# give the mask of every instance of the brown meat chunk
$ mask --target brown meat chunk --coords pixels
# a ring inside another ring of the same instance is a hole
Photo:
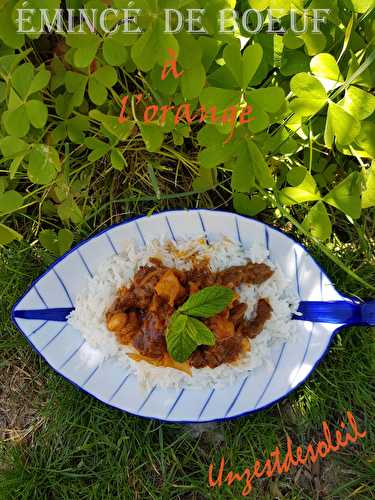
[[[160,334],[164,335],[164,331],[166,326],[167,318],[164,314],[160,314],[161,310],[157,312],[148,312],[144,318],[142,328],[143,332],[153,334],[159,335]]]
[[[193,352],[190,358],[190,365],[198,370],[207,366],[207,362],[205,356],[205,352],[200,348],[197,349],[197,350]]]
[[[260,284],[266,281],[272,276],[273,272],[270,267],[265,264],[249,263],[243,266],[234,266],[217,273],[216,283],[224,286],[237,287],[242,283],[251,284]]]
[[[156,294],[154,294],[151,302],[148,309],[149,312],[158,312],[164,303],[165,302],[163,298]]]
[[[199,291],[200,289],[200,287],[198,283],[191,281],[189,281],[189,295],[191,295]]]
[[[203,288],[214,285],[216,277],[215,274],[210,271],[208,267],[204,266],[198,266],[200,267],[195,267],[191,270],[187,272],[187,279],[189,283],[195,284],[193,286],[196,292]]]
[[[261,299],[258,301],[257,308],[255,318],[248,320],[244,321],[240,327],[242,335],[243,335],[251,339],[256,337],[263,329],[266,322],[271,318],[272,314],[272,307],[266,299]]]
[[[268,280],[272,276],[274,272],[269,266],[263,263],[257,264],[250,263],[245,266],[243,281],[244,283],[261,284]]]
[[[215,368],[219,366],[224,363],[231,363],[235,361],[239,356],[242,350],[242,338],[239,334],[235,336],[230,338],[216,344],[208,349],[206,353],[206,357],[207,363],[210,368]]]
[[[243,303],[236,303],[238,304],[234,304],[233,308],[230,311],[230,319],[233,323],[236,329],[239,326],[243,319],[246,311],[247,309],[247,305]]]
[[[187,273],[184,271],[179,270],[177,269],[173,269],[174,274],[175,274],[182,285],[185,286],[187,285]]]
[[[141,287],[145,285],[156,275],[157,275],[159,271],[161,270],[154,266],[141,266],[136,273],[133,279],[133,282],[134,288]]]
[[[234,336],[217,343],[211,347],[201,347],[193,353],[190,359],[191,366],[195,368],[202,368],[207,366],[214,369],[224,363],[230,363],[237,360],[242,351],[242,343],[243,337],[240,335],[234,335]]]
[[[164,333],[166,325],[166,319],[153,312],[149,312],[144,319],[141,330],[137,332],[133,339],[133,346],[144,356],[156,359],[162,358],[167,351]]]
[[[125,324],[120,328],[116,330],[116,337],[120,344],[126,345],[130,343],[135,335],[136,335],[140,328],[140,319],[137,313],[132,311],[126,314],[127,320]]]
[[[163,357],[167,350],[164,335],[156,333],[146,332],[140,331],[134,336],[132,341],[133,345],[141,355],[154,359],[159,359]]]
[[[120,311],[125,311],[132,308],[136,306],[137,302],[137,298],[132,290],[124,287],[119,290],[116,300],[113,305],[109,312]]]
[[[160,279],[160,278],[165,272],[165,268],[160,268],[144,266],[139,269],[136,274],[133,281],[133,285],[131,290],[135,297],[136,298],[134,307],[142,309],[146,309],[151,303],[155,288],[156,285]]]

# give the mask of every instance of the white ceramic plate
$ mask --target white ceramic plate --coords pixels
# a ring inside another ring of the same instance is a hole
[[[352,304],[350,300],[337,292],[328,278],[303,247],[282,233],[260,222],[231,213],[203,210],[166,212],[125,222],[109,228],[74,248],[51,266],[30,288],[12,309],[12,319],[34,348],[55,371],[87,393],[106,404],[138,416],[177,422],[203,422],[233,418],[263,409],[285,397],[308,377],[327,351],[335,333],[343,324],[332,324],[298,320],[298,338],[296,342],[277,345],[272,349],[272,366],[263,366],[249,373],[234,385],[223,388],[199,390],[194,389],[168,390],[156,386],[146,393],[139,387],[135,376],[126,374],[115,361],[111,359],[100,365],[94,357],[85,356],[86,344],[80,333],[65,322],[45,320],[26,319],[20,311],[74,307],[76,297],[88,278],[102,261],[109,258],[130,239],[142,245],[165,234],[171,237],[196,237],[205,231],[209,241],[212,235],[222,234],[245,243],[259,241],[268,247],[271,260],[280,267],[285,275],[294,278],[296,290],[302,301],[343,301]]]

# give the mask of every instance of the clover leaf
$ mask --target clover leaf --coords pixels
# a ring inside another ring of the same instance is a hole
[[[57,174],[61,167],[60,156],[54,147],[43,144],[34,144],[28,157],[28,168],[27,170],[29,179],[35,184],[46,185],[53,181],[56,178]]]
[[[332,231],[332,225],[324,203],[322,201],[318,201],[309,211],[306,216],[303,222],[303,227],[307,230],[316,238],[323,241],[328,239],[331,235]]]
[[[364,120],[369,117],[374,113],[375,109],[375,96],[359,88],[352,85],[346,90],[345,97],[342,104],[343,109],[348,113],[355,117],[359,120]]]
[[[0,214],[11,213],[15,211],[20,208],[23,204],[23,196],[15,190],[9,190],[0,195]]]
[[[290,104],[291,110],[299,117],[307,117],[315,115],[327,102],[327,95],[324,87],[318,79],[306,73],[299,73],[292,78],[290,85],[292,91],[296,97]]]
[[[143,71],[149,71],[153,69],[156,64],[163,65],[170,57],[169,49],[172,49],[178,58],[179,50],[179,45],[175,37],[171,34],[164,31],[164,25],[161,19],[157,18],[155,22],[149,26],[147,30],[140,36],[131,48],[131,56],[137,67]]]
[[[67,252],[71,248],[73,241],[73,235],[71,231],[67,229],[60,229],[57,234],[54,230],[42,230],[39,236],[39,240],[42,246],[50,252],[57,257],[61,256]]]
[[[108,89],[111,89],[117,82],[118,78],[116,70],[112,67],[107,65],[99,67],[93,72],[87,75],[75,72],[67,72],[65,80],[65,84],[68,92],[74,95],[74,106],[80,106],[83,101],[87,85],[88,87],[88,95],[93,103],[99,106],[106,102],[108,95]]]
[[[279,87],[270,87],[266,88],[256,89],[247,92],[246,94],[248,103],[252,106],[252,115],[256,118],[248,123],[248,127],[252,132],[257,133],[266,129],[272,122],[272,115],[279,111],[285,103],[285,94],[283,89]]]
[[[233,43],[226,45],[223,53],[224,59],[226,64],[233,75],[240,89],[247,89],[258,69],[262,61],[263,55],[263,51],[262,46],[258,43],[256,43],[247,47],[241,55],[240,45]]]
[[[361,185],[362,181],[361,176],[358,172],[353,172],[340,183],[331,190],[324,198],[325,202],[337,208],[354,219],[358,219],[361,214]]]
[[[11,76],[11,85],[8,98],[8,108],[3,114],[2,118],[5,129],[9,135],[20,138],[28,134],[31,125],[39,130],[44,127],[47,121],[48,115],[48,109],[43,101],[35,98],[29,99],[30,96],[37,93],[46,87],[50,78],[50,73],[41,65],[36,74],[32,63],[26,63],[17,67]]]
[[[261,196],[257,194],[250,196],[239,192],[235,192],[233,196],[233,205],[236,211],[241,214],[253,217],[266,209],[268,205],[267,201]]]
[[[359,134],[361,129],[360,121],[354,116],[343,109],[340,105],[330,102],[328,110],[326,126],[324,136],[325,142],[328,147],[332,147],[335,138],[339,145],[347,145],[353,142]]]
[[[305,169],[305,174],[303,180],[297,186],[284,188],[280,193],[280,197],[283,204],[287,206],[303,203],[309,201],[313,201],[320,200],[321,196],[315,180],[313,176]]]

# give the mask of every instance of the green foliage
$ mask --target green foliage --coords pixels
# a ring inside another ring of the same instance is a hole
[[[72,232],[67,229],[62,229],[57,233],[52,230],[44,230],[40,232],[39,236],[39,240],[42,246],[50,252],[57,257],[62,255],[68,251],[71,247],[73,242],[73,236]]]
[[[328,239],[331,235],[332,231],[332,227],[330,219],[325,206],[322,201],[318,201],[309,211],[304,220],[303,225],[314,237],[323,241]]]
[[[0,226],[0,244],[2,245],[6,245],[10,243],[15,240],[20,240],[22,239],[22,235],[21,235],[17,232],[11,228],[1,223]]]
[[[47,86],[50,78],[50,72],[46,70],[42,65],[35,74],[33,65],[30,62],[17,67],[12,74],[8,85],[8,108],[2,115],[2,121],[5,129],[8,134],[15,137],[23,137],[28,134],[31,126],[41,130],[46,124],[48,117],[48,110],[46,105],[41,99],[29,98],[35,94],[37,94]]]
[[[375,160],[371,167],[366,174],[366,187],[363,193],[362,198],[362,208],[369,208],[375,206]]]
[[[23,203],[23,199],[22,195],[17,192],[13,190],[9,190],[0,195],[0,213],[5,213],[14,211],[20,208]]]
[[[107,28],[118,30],[110,34],[98,27],[94,33],[86,31],[54,36],[37,33],[21,34],[16,32],[15,16],[17,1],[0,2],[0,101],[1,115],[0,150],[3,156],[0,184],[6,186],[0,193],[0,243],[4,244],[20,236],[14,229],[18,215],[42,214],[46,221],[79,228],[91,214],[92,201],[87,198],[91,182],[100,177],[109,189],[117,171],[126,179],[134,178],[134,195],[142,195],[137,183],[146,176],[133,166],[128,154],[145,155],[147,160],[136,160],[148,166],[147,157],[157,154],[173,164],[153,169],[152,185],[158,200],[163,197],[163,187],[188,173],[191,190],[203,193],[214,188],[219,182],[226,186],[227,198],[239,213],[254,216],[266,210],[276,210],[275,198],[280,200],[287,212],[298,215],[299,222],[314,238],[324,241],[330,239],[333,219],[342,211],[352,222],[374,206],[374,167],[369,165],[375,155],[374,38],[374,24],[370,14],[371,2],[339,0],[333,3],[319,34],[314,33],[309,19],[306,32],[293,33],[289,9],[305,8],[304,1],[255,0],[245,1],[217,0],[208,4],[202,0],[178,2],[177,9],[206,8],[203,23],[209,35],[202,36],[185,32],[165,33],[162,12],[168,2],[137,0],[134,7],[144,10],[139,19],[142,33],[123,33],[121,19],[114,14],[107,17]],[[249,6],[262,11],[263,25],[260,33],[251,36],[240,25],[221,35],[216,20],[221,9],[234,8],[243,13]],[[270,33],[266,8],[279,9],[278,18],[285,34]],[[177,58],[178,79],[171,73],[162,81],[163,64],[171,58],[171,48]],[[47,233],[39,240],[58,256],[59,235]],[[104,2],[74,2],[74,7],[96,7],[98,17],[106,6]],[[61,6],[58,0],[43,2],[33,0],[31,7],[53,9]],[[120,121],[121,101],[128,96],[124,120]],[[147,106],[156,106],[153,120],[146,120]],[[114,1],[114,7],[126,7],[128,2]],[[302,16],[297,14],[297,29],[303,26]],[[37,17],[33,15],[30,26],[38,26]],[[312,2],[311,8],[321,7],[320,2]]]

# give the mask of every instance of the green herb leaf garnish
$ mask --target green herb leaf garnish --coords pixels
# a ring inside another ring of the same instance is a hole
[[[233,291],[228,288],[220,286],[212,286],[204,289],[194,294],[174,313],[169,324],[166,339],[168,352],[174,360],[181,363],[187,361],[196,348],[201,345],[207,345],[211,346],[215,344],[215,337],[212,331],[201,321],[195,317],[208,318],[220,313],[233,301],[235,295]]]
[[[200,345],[215,345],[215,337],[211,330],[203,323],[198,319],[182,314],[177,313],[173,316],[169,326],[168,333],[166,338],[168,351],[172,358],[178,362],[182,363],[186,361],[196,349]]]
[[[207,287],[190,296],[188,300],[179,308],[179,312],[182,312],[190,316],[208,318],[220,313],[231,303],[235,295],[231,289],[221,286],[210,286],[212,287]]]

